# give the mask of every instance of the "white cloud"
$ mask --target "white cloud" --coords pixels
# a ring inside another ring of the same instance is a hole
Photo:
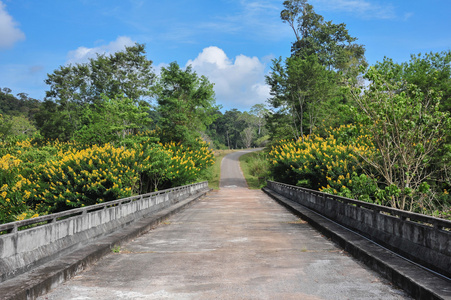
[[[0,1],[0,48],[9,48],[13,46],[17,42],[25,39],[25,34],[19,29],[17,27],[18,24],[14,20],[8,13],[6,10],[6,5]]]
[[[203,49],[196,59],[188,61],[187,65],[192,65],[193,69],[199,74],[207,76],[211,82],[215,84],[214,88],[216,93],[217,102],[223,105],[226,110],[233,108],[237,108],[241,110],[247,110],[253,105],[259,103],[264,103],[269,96],[269,88],[265,83],[265,64],[260,61],[257,57],[250,57],[243,55],[239,55],[233,60],[227,57],[226,53],[222,49],[213,46]]]
[[[102,45],[94,48],[89,48],[81,46],[75,50],[70,51],[68,54],[68,59],[67,64],[83,63],[87,62],[91,58],[95,58],[97,54],[111,54],[120,51],[124,50],[126,46],[132,46],[136,43],[129,38],[125,36],[120,36],[115,40],[106,45]]]
[[[373,1],[363,0],[313,0],[312,2],[314,6],[319,5],[323,10],[334,11],[340,11],[352,13],[357,15],[363,18],[374,19],[392,19],[396,18],[396,14],[394,6],[390,4],[379,4]]]

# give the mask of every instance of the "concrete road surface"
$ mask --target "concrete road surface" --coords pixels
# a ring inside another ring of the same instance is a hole
[[[308,225],[271,199],[259,190],[248,190],[241,174],[237,159],[243,152],[230,154],[223,161],[221,177],[221,189],[200,200],[183,211],[173,216],[154,230],[121,247],[119,253],[112,253],[84,272],[40,299],[245,299],[409,299],[405,294],[356,261]]]

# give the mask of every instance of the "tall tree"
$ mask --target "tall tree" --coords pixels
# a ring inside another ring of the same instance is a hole
[[[408,84],[414,84],[425,94],[432,90],[439,93],[441,98],[440,105],[441,110],[451,112],[451,50],[434,53],[429,53],[422,55],[411,55],[410,61],[399,64],[392,61],[392,59],[385,57],[383,61],[375,64],[375,68],[385,75],[386,80],[393,82],[400,82],[404,84],[399,89],[409,93]]]
[[[122,51],[111,54],[97,54],[97,58],[90,58],[88,62],[74,65],[62,66],[51,74],[48,74],[48,78],[44,82],[49,85],[50,90],[46,92],[46,99],[62,104],[69,102],[77,104],[93,103],[100,100],[100,96],[103,94],[110,98],[118,95],[122,95],[135,101],[149,99],[151,92],[149,88],[154,83],[155,77],[152,67],[152,61],[148,60],[146,56],[145,45],[136,43],[134,46],[127,47]]]
[[[345,104],[349,99],[340,89],[346,82],[356,86],[359,80],[361,66],[367,67],[364,55],[365,50],[363,46],[355,43],[356,39],[349,34],[344,23],[336,24],[330,21],[324,21],[323,17],[315,12],[312,5],[308,4],[306,0],[288,0],[283,3],[284,9],[281,13],[281,19],[291,27],[296,38],[292,45],[292,55],[283,62],[281,58],[273,60],[272,72],[266,78],[266,82],[271,88],[271,98],[267,100],[272,108],[272,114],[268,116],[268,122],[274,123],[269,125],[282,135],[290,131],[290,136],[281,136],[277,138],[285,138],[304,139],[306,133],[311,134],[320,124],[333,123],[328,121],[323,121],[327,116],[327,120],[342,120],[340,113],[336,108]]]
[[[292,129],[292,138],[297,139],[301,138],[303,140],[307,129],[311,133],[316,125],[321,107],[321,103],[327,98],[331,96],[335,86],[335,77],[333,72],[328,70],[319,63],[316,56],[312,55],[305,59],[299,56],[294,56],[287,59],[283,66],[281,58],[273,60],[272,72],[266,78],[267,83],[271,86],[271,97],[268,101],[271,105],[281,113],[287,114],[290,120],[290,126]]]
[[[253,116],[253,125],[257,127],[257,136],[260,136],[262,133],[262,129],[264,129],[266,122],[266,117],[269,113],[269,111],[264,104],[254,104],[249,111],[249,114]]]
[[[68,134],[59,134],[67,138],[73,137],[74,132],[81,128],[82,124],[80,119],[84,110],[86,105],[97,104],[103,101],[101,95],[111,98],[122,95],[136,104],[141,101],[149,99],[155,78],[152,67],[152,61],[148,60],[145,55],[145,46],[141,44],[135,44],[134,46],[128,47],[123,51],[108,55],[104,54],[98,54],[96,58],[91,58],[88,63],[63,66],[53,72],[45,81],[49,86],[49,91],[46,92],[46,100],[57,103],[57,109],[60,113],[59,118],[63,117],[65,122],[70,124],[69,130]],[[61,128],[53,128],[57,131],[62,131],[67,129]],[[41,119],[39,122],[44,126],[46,121]],[[47,114],[47,117],[56,117],[55,115]],[[53,120],[47,120],[50,122],[56,124]]]
[[[161,71],[161,77],[154,89],[158,104],[158,112],[160,116],[159,122],[159,126],[164,135],[162,135],[162,141],[170,141],[190,143],[196,138],[200,136],[200,132],[205,130],[207,126],[213,122],[217,116],[216,112],[219,108],[215,102],[213,86],[205,76],[198,76],[190,65],[183,71],[176,62],[172,62],[168,67],[163,67]]]
[[[285,8],[281,13],[281,18],[284,22],[288,23],[295,33],[296,39],[292,47],[292,55],[300,56],[306,58],[314,54],[317,56],[320,63],[329,69],[333,69],[348,73],[354,73],[349,71],[349,69],[356,69],[356,64],[366,64],[364,56],[364,46],[353,43],[358,39],[349,34],[344,23],[335,24],[330,21],[324,21],[323,17],[315,12],[312,5],[308,4],[306,0],[288,0],[283,3]]]
[[[252,127],[247,127],[240,133],[243,142],[244,148],[250,148],[254,139],[255,135],[255,129]]]

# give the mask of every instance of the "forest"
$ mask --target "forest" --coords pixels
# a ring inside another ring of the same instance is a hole
[[[0,224],[139,194],[208,179],[215,160],[214,150],[265,147],[255,158],[259,164],[256,176],[347,197],[443,218],[451,218],[450,174],[451,160],[451,51],[411,55],[410,61],[398,63],[387,57],[371,66],[365,60],[365,48],[348,31],[345,23],[337,24],[323,19],[306,0],[287,0],[279,17],[293,32],[291,55],[274,59],[266,81],[272,93],[266,103],[256,104],[248,111],[224,110],[216,104],[213,85],[205,76],[199,75],[189,66],[184,69],[175,62],[163,67],[157,76],[142,44],[136,44],[120,52],[98,55],[86,63],[61,66],[45,78],[48,89],[43,100],[30,98],[24,93],[14,94],[8,87],[0,89]]]

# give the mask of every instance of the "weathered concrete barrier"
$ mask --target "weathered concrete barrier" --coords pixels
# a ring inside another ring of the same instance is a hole
[[[387,248],[411,260],[445,276],[451,277],[451,221],[427,216],[360,201],[332,195],[272,181],[269,181],[266,187],[344,226],[353,230]]]
[[[208,188],[208,181],[132,197],[109,202],[26,220],[0,225],[0,252],[0,283],[28,271],[47,262],[77,249],[89,241],[110,234],[147,215],[155,213],[195,194],[205,192]]]

